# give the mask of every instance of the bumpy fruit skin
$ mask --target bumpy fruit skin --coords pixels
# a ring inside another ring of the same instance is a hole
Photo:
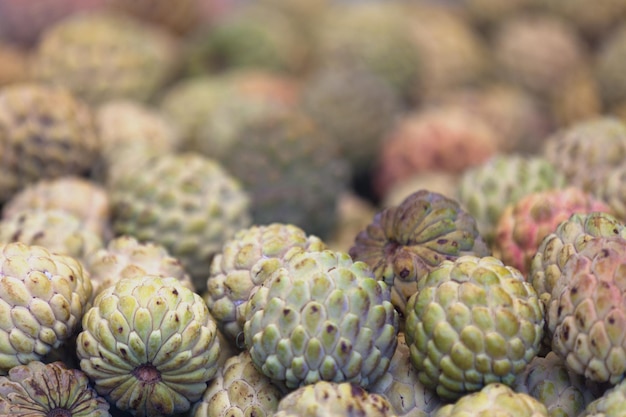
[[[218,371],[215,377],[210,381],[201,401],[194,406],[190,416],[195,417],[219,417],[242,416],[268,417],[273,416],[283,395],[277,386],[273,385],[270,379],[259,371],[252,362],[249,352],[245,351],[228,359]]]
[[[233,69],[246,68],[259,68],[272,71],[296,74],[306,69],[310,55],[310,43],[305,38],[297,25],[281,12],[261,2],[243,4],[213,24],[201,28],[188,39],[184,58],[186,73],[193,76]]]
[[[372,272],[365,263],[352,261],[347,254],[333,251],[307,252],[300,248],[293,248],[285,257],[285,266],[269,267],[259,273],[267,275],[262,285],[253,293],[248,303],[244,328],[245,343],[256,366],[266,375],[291,389],[318,381],[351,382],[366,387],[374,382],[386,372],[397,343],[398,314],[389,300],[390,296],[387,286],[374,278]]]
[[[406,342],[404,333],[400,332],[398,336],[398,344],[390,363],[388,371],[372,385],[368,389],[369,393],[379,394],[386,398],[391,405],[396,417],[427,417],[432,414],[443,405],[443,401],[432,390],[428,389],[419,381],[417,371],[411,362],[409,347]]]
[[[543,154],[557,169],[564,174],[570,185],[577,186],[588,192],[596,194],[612,171],[621,166],[626,155],[626,125],[616,118],[609,116],[603,116],[580,121],[568,127],[561,129],[546,139]]]
[[[104,246],[101,237],[89,230],[85,229],[79,218],[72,214],[62,210],[27,209],[9,218],[0,221],[0,243],[21,242],[30,245],[42,246],[52,252],[70,256],[83,262],[92,254]]]
[[[619,237],[604,238],[599,236],[590,242],[578,253],[572,255],[565,265],[561,279],[553,291],[553,297],[557,302],[551,304],[548,316],[549,327],[554,329],[552,344],[553,350],[563,358],[569,369],[594,381],[615,384],[622,380],[626,371],[626,343],[623,336],[626,325],[626,309],[623,304],[626,288],[623,277],[626,266],[626,239]]]
[[[302,105],[307,113],[324,129],[328,131],[331,136],[339,145],[341,153],[350,161],[353,171],[360,172],[369,168],[375,158],[385,134],[390,130],[402,110],[401,98],[396,91],[375,74],[365,69],[346,65],[330,65],[312,74],[303,87],[302,96]]]
[[[268,224],[274,222],[290,223],[324,239],[333,231],[337,221],[337,206],[340,194],[349,188],[350,176],[349,164],[339,152],[337,145],[308,115],[296,107],[266,105],[261,117],[250,117],[241,125],[226,152],[218,159],[240,181],[251,196],[251,213],[255,224]]]
[[[58,209],[66,211],[79,218],[82,226],[86,229],[95,233],[103,239],[109,238],[111,233],[110,226],[110,210],[109,197],[104,187],[91,180],[75,176],[64,176],[59,178],[47,180],[43,179],[23,188],[4,204],[1,215],[3,219],[12,218],[18,213],[26,209],[54,210]]]
[[[613,237],[620,236],[626,238],[626,226],[620,221],[608,213],[600,212],[592,212],[587,214],[579,213],[572,214],[570,218],[560,223],[554,232],[545,237],[542,241],[532,259],[528,280],[532,284],[544,305],[547,314],[553,301],[553,293],[561,279],[564,267],[571,256],[578,253],[591,241],[597,237]],[[546,334],[551,341],[552,329],[547,326]],[[547,317],[547,322],[551,321]]]
[[[603,101],[609,105],[614,105],[626,101],[626,76],[621,69],[626,58],[626,25],[621,24],[604,38],[599,46],[595,61],[595,76],[598,81]]]
[[[407,299],[416,292],[419,281],[444,260],[452,260],[464,255],[486,256],[490,253],[485,243],[479,234],[473,217],[463,210],[456,201],[437,193],[421,190],[410,195],[400,205],[387,208],[375,215],[373,222],[357,235],[354,244],[349,252],[353,259],[367,263],[372,269],[376,278],[386,283],[390,287],[394,305],[400,312],[405,313]]]
[[[459,203],[476,219],[480,233],[489,243],[493,242],[496,227],[502,213],[509,204],[514,204],[525,195],[543,190],[563,188],[565,184],[565,177],[555,169],[553,165],[544,158],[537,156],[525,156],[517,154],[505,154],[495,156],[483,164],[466,170],[461,176],[457,192]]]
[[[192,278],[195,288],[200,292],[204,291],[211,261],[215,253],[219,252],[222,244],[238,230],[250,226],[249,199],[239,182],[224,170],[216,161],[191,153],[159,156],[137,171],[129,171],[115,183],[110,193],[113,210],[113,230],[118,235],[130,235],[142,242],[150,241],[162,245],[175,257],[179,259]]]
[[[350,4],[336,4],[328,9],[316,29],[316,57],[321,65],[337,62],[365,68],[378,75],[388,83],[403,97],[410,96],[412,86],[419,78],[419,53],[411,38],[410,22],[404,9],[397,4],[386,2],[362,2]]]
[[[607,202],[619,218],[626,219],[626,167],[623,165],[613,167],[607,175],[604,183],[599,185],[598,189],[596,189],[596,194],[603,200]]]
[[[378,158],[375,164],[373,185],[375,193],[379,196],[384,196],[395,183],[419,173],[431,171],[444,171],[458,175],[468,168],[485,162],[498,151],[498,136],[491,126],[485,121],[468,110],[454,105],[413,110],[406,114],[388,133],[383,141]]]
[[[243,329],[245,322],[245,313],[249,298],[255,289],[262,284],[266,275],[259,273],[268,268],[275,268],[282,263],[285,255],[294,247],[298,247],[308,251],[320,251],[326,249],[326,245],[316,236],[309,236],[300,228],[291,224],[273,223],[268,225],[253,226],[239,231],[228,241],[224,244],[221,251],[213,259],[207,283],[207,291],[204,298],[212,315],[216,320],[220,328],[233,343],[242,343]]]
[[[543,97],[549,97],[558,92],[562,84],[563,74],[576,70],[585,66],[587,53],[585,45],[578,32],[567,22],[549,15],[533,14],[522,14],[505,21],[499,25],[493,40],[493,52],[498,74],[503,78],[508,81],[521,86]]]
[[[567,188],[539,191],[528,194],[504,209],[497,224],[495,232],[494,253],[505,263],[518,269],[525,275],[529,272],[532,260],[544,238],[554,231],[560,223],[568,219],[573,213],[605,212],[611,214],[612,210],[608,205],[577,187],[567,187]]]
[[[51,85],[63,86],[90,103],[102,103],[111,99],[126,98],[145,102],[166,82],[174,68],[177,54],[174,41],[167,32],[119,13],[99,11],[70,16],[54,25],[43,33],[33,54],[33,71],[35,79]]]
[[[120,280],[117,284],[102,291],[95,299],[93,305],[84,316],[82,322],[83,330],[77,337],[77,351],[81,368],[89,377],[98,393],[122,410],[129,410],[136,416],[160,416],[184,412],[188,410],[193,402],[198,401],[206,388],[206,382],[214,376],[217,370],[220,348],[217,336],[217,328],[202,298],[185,287],[175,278],[164,278],[152,275],[145,275],[140,277]]]
[[[601,397],[590,403],[582,413],[577,417],[623,417],[624,413],[624,404],[626,400],[626,381],[623,381],[605,392]]]
[[[564,361],[554,352],[550,352],[544,357],[537,356],[530,362],[522,374],[518,376],[512,388],[517,392],[527,394],[544,404],[551,416],[570,417],[577,417],[595,397],[591,390],[587,387],[584,378],[567,368]]]
[[[6,374],[12,367],[40,359],[52,349],[59,347],[75,333],[92,294],[92,288],[88,273],[79,262],[70,257],[52,253],[43,247],[31,246],[21,243],[0,244],[0,316],[4,318],[0,324],[0,373]]]
[[[273,417],[307,417],[346,416],[359,415],[370,417],[395,417],[392,407],[386,399],[381,395],[369,393],[360,386],[346,382],[342,383],[321,381],[302,387],[288,394],[279,402],[278,410]]]
[[[44,178],[56,178],[67,175],[82,175],[88,173],[98,156],[99,143],[91,110],[66,90],[32,83],[7,85],[0,90],[0,151],[3,163],[3,173],[0,177],[0,202],[6,201],[17,191],[27,185]]]
[[[456,399],[469,392],[480,390],[485,385],[499,381],[509,386],[539,351],[543,334],[544,318],[543,306],[533,288],[516,269],[505,265],[498,259],[491,257],[462,256],[454,261],[444,261],[419,282],[417,292],[408,301],[405,334],[410,350],[412,362],[417,369],[419,380],[427,387],[435,390],[443,398]]]
[[[487,416],[510,417],[547,417],[551,415],[543,404],[529,395],[515,392],[509,387],[505,385],[497,383],[493,383],[486,386],[479,392],[467,395],[459,399],[456,403],[447,405],[438,410],[432,417],[476,417]]]
[[[149,274],[164,277],[173,277],[179,280],[182,285],[193,291],[194,287],[190,277],[185,271],[180,261],[170,255],[164,247],[151,242],[141,243],[136,239],[130,236],[121,236],[109,241],[106,247],[94,252],[87,258],[85,265],[90,272],[95,296],[104,289],[116,284],[119,280]]]
[[[5,377],[0,377],[0,411],[4,416],[27,417],[65,416],[78,417],[110,417],[108,401],[97,395],[95,390],[89,386],[89,380],[84,373],[76,369],[67,369],[66,365],[61,362],[47,364],[37,361],[33,361],[25,365],[14,366]]]

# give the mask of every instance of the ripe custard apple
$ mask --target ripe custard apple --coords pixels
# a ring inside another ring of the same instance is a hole
[[[210,381],[201,401],[195,404],[189,416],[194,417],[227,417],[236,416],[269,417],[273,416],[283,395],[280,389],[272,383],[270,379],[259,371],[254,365],[248,351],[244,351],[230,358],[225,362],[224,366],[219,368],[215,377]]]
[[[101,10],[69,16],[50,27],[42,34],[33,53],[33,73],[35,79],[47,84],[65,87],[87,102],[95,104],[119,98],[147,101],[161,88],[171,75],[177,60],[176,40],[163,29],[119,13]]]
[[[179,280],[182,285],[193,291],[194,287],[190,277],[185,271],[180,261],[169,255],[168,251],[162,246],[151,242],[141,243],[131,236],[120,236],[109,241],[106,246],[92,253],[86,260],[85,265],[90,272],[94,297],[102,290],[116,284],[119,280],[148,274],[166,277],[173,277]]]
[[[14,217],[18,213],[26,209],[41,209],[45,210],[56,209],[64,210],[79,218],[83,228],[96,234],[104,240],[108,239],[111,233],[110,226],[110,206],[108,193],[103,186],[89,179],[76,176],[65,176],[54,179],[43,179],[24,187],[5,203],[2,209],[2,218],[6,219]]]
[[[272,417],[325,417],[330,416],[334,417],[351,416],[380,417],[396,417],[390,404],[383,396],[368,392],[358,385],[346,382],[340,383],[324,381],[319,381],[312,384],[301,387],[286,395],[278,404],[278,410]]]
[[[372,385],[368,389],[369,393],[379,394],[386,398],[391,405],[396,417],[428,417],[444,404],[440,397],[433,391],[427,388],[419,381],[417,370],[410,361],[410,349],[406,342],[404,333],[400,332],[398,336],[398,344],[390,363],[388,371]]]
[[[586,385],[584,378],[567,368],[564,361],[556,353],[551,351],[544,357],[536,356],[527,366],[523,373],[519,375],[512,387],[516,392],[530,395],[545,405],[550,415],[556,417],[577,417],[595,397],[591,390]]]
[[[282,263],[285,255],[294,247],[302,248],[307,251],[320,251],[326,249],[326,245],[317,237],[307,235],[304,230],[294,225],[278,223],[273,223],[268,225],[257,225],[239,231],[228,241],[224,243],[221,251],[213,258],[207,283],[207,291],[204,297],[210,312],[227,337],[234,343],[243,346],[243,329],[245,322],[245,314],[248,301],[254,290],[262,284],[267,275],[260,273],[265,270],[276,267]]]
[[[462,209],[456,201],[438,193],[421,190],[410,195],[399,205],[387,208],[376,214],[371,224],[358,234],[349,252],[354,261],[363,261],[369,265],[377,279],[385,282],[391,290],[391,298],[394,305],[401,313],[405,313],[407,299],[417,291],[419,281],[444,260],[452,260],[464,255],[486,256],[490,253],[478,231],[473,217]]]
[[[103,247],[103,242],[100,236],[85,228],[79,218],[72,214],[62,210],[26,209],[10,218],[0,220],[0,243],[21,242],[30,245],[42,246],[52,252],[72,257],[84,263],[89,256]]]
[[[532,284],[544,305],[547,315],[550,310],[550,306],[554,301],[554,292],[562,278],[563,270],[570,257],[578,253],[591,241],[596,237],[615,237],[620,236],[626,238],[626,225],[608,213],[599,212],[586,213],[575,213],[568,219],[559,224],[555,231],[544,238],[532,259],[528,281]],[[551,340],[553,329],[547,326],[546,336]],[[551,322],[547,317],[547,323]]]
[[[544,238],[556,230],[559,224],[568,219],[575,213],[582,213],[601,212],[612,213],[611,209],[606,203],[577,187],[570,187],[559,189],[549,189],[530,193],[522,197],[516,202],[507,206],[503,211],[495,228],[494,252],[504,263],[519,269],[524,275],[529,272],[532,260]]]
[[[545,406],[540,402],[529,395],[515,392],[509,387],[503,384],[497,383],[491,383],[484,387],[481,391],[467,395],[459,399],[456,403],[447,405],[441,408],[431,416],[436,417],[481,417],[485,416],[510,417],[547,417],[551,416]]]
[[[526,366],[538,353],[543,335],[544,319],[544,309],[535,291],[519,271],[502,263],[498,258],[490,257],[462,256],[453,261],[444,261],[418,282],[417,292],[408,300],[405,334],[410,350],[412,363],[418,369],[418,378],[425,386],[434,390],[442,397],[448,399],[457,399],[469,392],[477,391],[487,384],[501,382],[507,385],[512,385],[517,375],[523,372]]]
[[[237,180],[224,170],[220,164],[213,160],[193,153],[163,155],[155,158],[138,170],[131,170],[117,180],[110,190],[113,215],[113,229],[116,235],[131,235],[141,242],[152,242],[164,246],[172,256],[180,260],[191,277],[197,291],[204,292],[213,256],[220,250],[224,242],[232,237],[236,231],[250,225],[249,205],[250,201],[246,192]]]
[[[0,377],[0,413],[4,416],[27,417],[111,417],[109,410],[109,403],[103,398],[99,396],[89,384],[89,380],[83,372],[77,369],[68,369],[63,362],[55,362],[47,364],[37,361],[32,361],[25,365],[20,365],[12,367],[7,376]]]
[[[596,194],[614,169],[621,167],[626,156],[626,125],[616,118],[611,116],[602,116],[583,120],[559,130],[547,138],[543,150],[543,154],[558,170],[564,174],[569,185],[577,186],[588,192]]]
[[[288,388],[295,388],[318,381],[351,382],[367,388],[386,372],[397,344],[398,315],[390,301],[389,290],[383,282],[376,280],[368,266],[362,262],[355,262],[345,253],[332,251],[310,252],[300,248],[293,248],[284,257],[284,265],[278,263],[259,272],[264,275],[263,283],[251,296],[247,306],[244,330],[245,343],[257,368],[272,379]]]
[[[548,313],[549,327],[553,330],[552,349],[563,358],[569,369],[594,381],[615,384],[623,380],[626,370],[626,342],[623,337],[626,326],[626,308],[622,300],[626,297],[626,285],[623,278],[626,267],[626,239],[619,237],[595,237],[578,253],[571,255],[565,266],[560,280],[552,295],[556,302],[551,304]]]
[[[134,415],[140,417],[163,416],[187,411],[193,402],[200,400],[206,388],[206,384],[217,372],[220,347],[217,337],[217,327],[201,297],[182,285],[177,278],[146,275],[139,277],[119,280],[115,285],[104,290],[94,299],[93,306],[84,315],[82,323],[83,330],[77,337],[77,353],[80,360],[80,366],[92,382],[97,392],[121,410],[128,410]]]
[[[544,158],[537,156],[526,156],[518,154],[503,154],[495,156],[483,164],[466,170],[461,176],[457,192],[458,200],[476,220],[481,234],[489,243],[493,241],[497,224],[502,213],[509,204],[514,204],[522,197],[532,192],[565,187],[565,177],[555,169],[553,165]]]
[[[57,348],[74,335],[91,298],[92,288],[88,272],[72,257],[55,254],[40,246],[31,246],[19,242],[0,245],[0,330],[0,374],[6,374],[12,367],[40,359],[51,350]]]
[[[54,88],[32,83],[17,83],[0,88],[0,155],[2,155],[3,171],[0,177],[0,202],[5,202],[16,192],[25,186],[42,179],[50,179],[68,175],[83,175],[88,173],[98,158],[99,142],[91,109],[64,89]]]

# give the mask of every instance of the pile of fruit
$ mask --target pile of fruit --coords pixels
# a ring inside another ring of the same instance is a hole
[[[24,417],[188,417],[267,416],[460,417],[492,415],[507,417],[626,417],[626,0],[390,0],[386,1],[306,0],[0,0],[0,415]]]

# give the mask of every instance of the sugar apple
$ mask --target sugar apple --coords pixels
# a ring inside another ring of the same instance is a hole
[[[417,371],[411,362],[410,351],[405,339],[404,333],[400,332],[398,336],[398,344],[390,363],[388,371],[372,385],[367,389],[371,393],[381,395],[387,399],[397,417],[427,417],[435,412],[439,408],[444,405],[442,399],[431,390],[427,388],[419,381]]]
[[[626,313],[623,301],[626,293],[622,272],[626,269],[626,238],[618,237],[598,237],[593,239],[579,252],[571,255],[563,269],[562,275],[553,292],[555,303],[551,303],[548,315],[549,327],[553,329],[552,349],[563,358],[568,368],[594,381],[615,384],[623,380],[626,370],[626,342],[624,338],[624,329],[626,325]]]
[[[350,162],[354,171],[362,171],[368,169],[375,158],[384,137],[401,113],[403,107],[398,93],[376,75],[365,69],[346,65],[330,65],[314,72],[304,85],[302,93],[302,105],[307,113],[323,128],[327,130],[331,136],[339,145],[341,152]]]
[[[558,170],[564,174],[569,184],[580,187],[586,191],[598,195],[600,188],[613,170],[621,166],[626,155],[626,125],[616,118],[609,116],[602,116],[580,121],[568,127],[560,129],[546,139],[543,150],[543,154]]]
[[[261,2],[251,2],[241,5],[212,24],[201,27],[189,37],[185,45],[184,57],[186,74],[194,76],[237,68],[260,68],[273,71],[297,74],[302,72],[307,67],[311,51],[310,43],[299,27],[288,16],[279,10]]]
[[[315,30],[315,55],[319,66],[329,63],[342,63],[365,68],[378,75],[395,89],[404,98],[411,97],[411,87],[418,81],[420,56],[417,48],[411,39],[410,21],[404,8],[393,2],[359,2],[346,4],[336,3],[328,9]]]
[[[519,199],[528,194],[539,191],[562,188],[565,186],[565,177],[555,169],[553,165],[544,158],[539,156],[525,156],[518,154],[502,154],[495,156],[483,164],[466,170],[461,176],[457,192],[459,203],[476,219],[479,231],[486,241],[491,244],[495,236],[495,229],[502,213],[508,205],[516,203]]]
[[[601,397],[590,403],[582,413],[577,416],[579,417],[622,417],[625,415],[624,410],[624,403],[626,400],[626,381],[623,381],[612,388],[606,391]]]
[[[468,110],[455,105],[429,108],[421,108],[408,112],[388,133],[382,143],[374,168],[373,190],[376,195],[382,197],[397,182],[420,173],[432,171],[443,171],[454,174],[459,174],[470,167],[480,165],[498,152],[498,135],[487,122]]]
[[[326,249],[326,245],[317,237],[307,235],[304,230],[294,225],[279,223],[273,223],[268,225],[257,225],[239,231],[229,240],[225,242],[221,250],[213,259],[206,285],[207,291],[204,296],[210,312],[227,337],[236,344],[243,345],[243,329],[245,322],[245,313],[249,298],[256,287],[262,285],[262,279],[266,278],[266,274],[259,273],[269,268],[275,268],[283,262],[283,258],[292,248],[297,247],[310,251],[318,251]]]
[[[52,252],[70,256],[83,262],[93,253],[103,247],[102,238],[90,230],[86,229],[78,217],[66,211],[56,209],[26,209],[9,218],[0,220],[0,243],[21,242],[30,245],[42,246]]]
[[[15,366],[38,360],[73,336],[88,305],[92,292],[91,282],[88,273],[77,260],[68,256],[55,254],[40,246],[32,246],[19,242],[0,245],[0,316],[2,320],[0,324],[0,374],[5,374]]]
[[[568,187],[560,189],[550,189],[542,191],[533,192],[522,197],[516,202],[507,206],[503,211],[495,228],[494,253],[507,264],[518,269],[525,275],[529,272],[532,260],[544,238],[556,230],[559,224],[569,218],[572,214],[579,213],[604,212],[611,214],[612,210],[607,204],[577,187]]]
[[[151,275],[119,280],[115,285],[102,291],[94,300],[93,305],[83,317],[82,326],[83,330],[77,337],[77,351],[81,368],[93,383],[97,392],[122,410],[130,410],[136,417],[161,416],[184,412],[190,409],[191,404],[199,400],[206,388],[206,384],[217,372],[220,347],[217,337],[217,327],[201,297],[182,285],[178,279]]]
[[[24,186],[45,178],[51,179],[67,175],[83,175],[88,173],[98,157],[99,141],[95,128],[91,109],[64,89],[48,87],[33,83],[17,83],[0,88],[0,154],[2,155],[3,169],[0,179],[0,202],[4,202]]]
[[[512,387],[516,392],[530,395],[545,405],[551,417],[577,417],[595,397],[587,386],[583,377],[567,369],[563,360],[554,352],[550,352],[544,357],[537,356],[529,363],[523,373],[518,376]]]
[[[278,410],[272,417],[324,417],[328,416],[337,417],[361,416],[368,417],[396,417],[389,402],[382,396],[368,392],[358,385],[346,382],[340,383],[324,381],[320,381],[295,390],[284,397],[278,404]]]
[[[353,262],[347,254],[328,250],[319,252],[311,252],[295,247],[284,256],[284,265],[277,264],[258,273],[264,275],[263,284],[254,291],[248,302],[244,327],[245,342],[254,363],[265,375],[291,389],[319,381],[350,382],[366,387],[373,383],[387,371],[397,343],[398,315],[390,301],[389,290],[383,282],[376,280],[368,266],[362,262]]]
[[[141,101],[147,101],[164,85],[174,70],[177,59],[176,41],[163,29],[111,11],[96,11],[89,13],[71,15],[53,25],[43,33],[33,53],[33,74],[36,79],[44,83],[65,87],[78,96],[91,103],[98,103],[117,98],[126,98]]]
[[[202,400],[195,405],[190,416],[195,417],[219,417],[242,416],[267,417],[273,416],[283,395],[280,389],[272,384],[271,380],[257,369],[252,362],[249,352],[244,351],[239,354],[228,359],[224,365],[218,371],[216,376],[210,381],[207,389],[204,393]]]
[[[155,158],[144,167],[136,171],[130,171],[116,182],[110,191],[113,217],[113,230],[118,235],[130,235],[142,242],[152,242],[162,245],[175,257],[179,259],[190,276],[197,291],[203,292],[206,286],[206,279],[210,271],[210,262],[226,240],[230,239],[235,232],[250,225],[249,197],[240,184],[215,161],[193,153],[163,155]]]
[[[620,236],[626,238],[626,227],[623,223],[608,213],[600,212],[592,212],[590,213],[576,213],[558,225],[555,231],[546,236],[542,241],[532,259],[528,277],[528,281],[532,284],[544,305],[547,314],[550,310],[550,305],[554,302],[558,302],[552,298],[562,276],[564,267],[571,256],[579,252],[592,240],[596,237],[613,237]],[[552,338],[553,328],[549,325],[551,320],[547,317],[546,335],[549,345]]]
[[[509,387],[503,384],[497,383],[491,383],[484,387],[481,391],[467,395],[459,399],[456,403],[447,405],[439,409],[432,417],[478,417],[487,416],[510,417],[547,417],[551,415],[543,404],[529,395],[522,393],[516,393]]]
[[[498,26],[493,36],[493,53],[497,72],[500,77],[510,82],[523,87],[542,97],[549,97],[561,88],[564,75],[587,65],[587,54],[586,45],[578,32],[568,21],[559,19],[547,14],[533,13],[524,13],[503,21]]]
[[[408,300],[405,334],[413,365],[417,368],[419,380],[428,388],[435,390],[442,398],[457,399],[469,392],[477,391],[487,384],[498,382],[511,385],[526,366],[538,353],[543,335],[544,319],[544,309],[534,289],[519,271],[502,263],[498,258],[490,257],[462,256],[453,261],[444,261],[424,278],[418,281],[417,292]]]
[[[5,416],[26,417],[111,417],[108,402],[97,394],[95,390],[90,386],[87,376],[78,369],[69,369],[61,361],[47,364],[37,361],[32,361],[25,365],[19,365],[11,368],[7,376],[0,377],[0,413]]]
[[[437,193],[426,190],[420,190],[410,195],[399,205],[387,208],[376,214],[372,222],[356,236],[354,244],[348,252],[355,261],[363,261],[371,267],[376,278],[386,283],[391,290],[391,298],[394,305],[401,313],[405,313],[407,299],[417,291],[419,281],[444,260],[453,260],[460,256],[472,254],[482,257],[491,253],[478,232],[474,218],[463,210],[456,201]]]
[[[92,253],[86,259],[85,266],[90,272],[94,296],[103,290],[116,284],[119,280],[147,274],[156,275],[164,277],[173,277],[179,280],[181,284],[193,291],[194,287],[190,277],[185,271],[179,260],[169,255],[168,251],[162,246],[151,242],[141,243],[131,236],[120,236],[109,241],[106,246]]]
[[[65,176],[54,179],[43,179],[24,187],[2,206],[2,218],[6,219],[14,217],[18,213],[26,209],[53,210],[57,209],[66,211],[79,218],[82,227],[96,234],[106,241],[111,236],[110,219],[111,215],[110,211],[109,196],[104,187],[90,179],[76,176]]]
[[[268,224],[274,222],[290,223],[304,229],[307,233],[316,235],[324,239],[331,233],[337,222],[337,207],[340,193],[348,189],[350,178],[349,164],[340,154],[336,143],[307,115],[296,107],[277,106],[267,107],[259,117],[249,117],[239,128],[226,152],[217,159],[240,181],[251,197],[251,211],[254,224]]]

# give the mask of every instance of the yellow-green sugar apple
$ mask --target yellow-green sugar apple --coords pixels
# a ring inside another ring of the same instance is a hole
[[[326,245],[317,237],[307,235],[304,230],[294,225],[278,223],[274,223],[267,225],[257,225],[238,231],[229,241],[225,242],[221,250],[213,259],[206,285],[207,291],[204,296],[210,311],[227,337],[234,343],[243,345],[243,329],[245,322],[245,314],[248,301],[254,290],[263,283],[262,279],[266,278],[267,274],[260,274],[264,269],[279,266],[285,256],[293,247],[299,247],[309,251],[320,251],[326,249]]]
[[[102,291],[94,300],[93,305],[83,317],[82,330],[77,339],[77,351],[82,371],[86,373],[98,393],[122,410],[128,410],[137,417],[160,416],[186,412],[193,403],[201,399],[207,383],[217,372],[220,348],[216,325],[201,297],[182,285],[177,278],[144,275],[139,277],[121,280],[114,285]]]
[[[283,266],[279,263],[258,272],[266,275],[262,285],[255,290],[247,305],[244,332],[245,343],[257,368],[273,380],[291,389],[319,381],[350,382],[366,387],[373,383],[387,371],[397,343],[398,315],[390,301],[390,292],[383,282],[376,280],[368,266],[362,262],[355,262],[345,253],[331,251],[309,252],[297,247],[290,250],[285,256]]]
[[[538,354],[543,335],[544,321],[544,309],[534,289],[519,271],[502,263],[498,258],[490,257],[462,256],[453,261],[444,261],[418,283],[417,292],[408,300],[405,334],[413,365],[418,369],[418,379],[445,399],[457,399],[468,393],[479,390],[487,384],[499,382],[512,386],[517,375],[523,372],[527,364]]]
[[[32,246],[18,242],[0,245],[0,330],[0,374],[6,374],[12,367],[40,359],[45,355],[71,338],[79,327],[81,320],[91,298],[92,288],[88,272],[72,257],[55,254],[40,246]]]

